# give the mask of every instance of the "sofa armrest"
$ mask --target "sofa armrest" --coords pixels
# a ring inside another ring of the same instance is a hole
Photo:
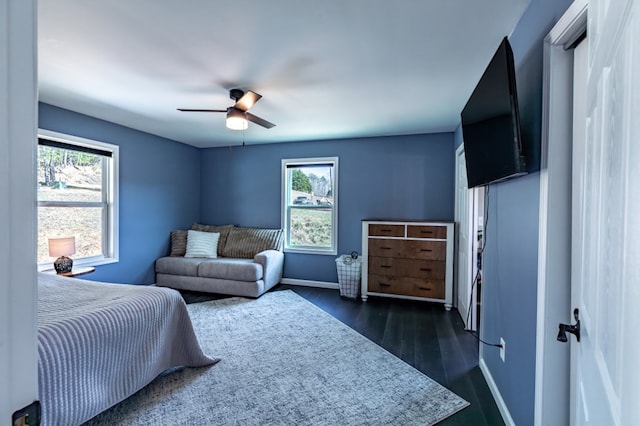
[[[284,253],[276,250],[266,250],[259,253],[254,256],[254,262],[261,264],[263,269],[263,278],[265,286],[265,291],[279,283],[282,278],[284,262]]]

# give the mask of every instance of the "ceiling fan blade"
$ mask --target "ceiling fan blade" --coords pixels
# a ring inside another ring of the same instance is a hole
[[[259,117],[248,112],[246,112],[246,117],[248,121],[252,122],[268,129],[273,127],[276,125],[272,123]]]
[[[248,90],[241,98],[236,101],[234,107],[242,111],[246,111],[252,107],[262,96],[252,91]]]
[[[176,110],[184,112],[227,112],[227,110],[226,109],[222,110],[216,109],[189,109],[179,108]]]

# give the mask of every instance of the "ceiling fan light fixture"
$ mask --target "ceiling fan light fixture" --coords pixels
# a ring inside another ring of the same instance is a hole
[[[240,110],[233,107],[229,107],[227,111],[226,123],[226,127],[232,130],[246,130],[248,127],[248,121],[244,112]]]
[[[250,122],[269,129],[276,125],[255,115],[247,112],[262,96],[254,92],[250,91],[245,92],[239,89],[232,89],[229,96],[237,102],[233,105],[225,109],[196,109],[178,108],[179,111],[188,112],[226,113],[226,128],[233,130],[246,130]]]

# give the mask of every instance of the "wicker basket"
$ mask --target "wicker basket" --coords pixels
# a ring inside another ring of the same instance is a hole
[[[335,259],[341,296],[349,298],[358,298],[360,290],[361,268],[361,259],[359,258],[354,259],[349,255],[343,255]]]

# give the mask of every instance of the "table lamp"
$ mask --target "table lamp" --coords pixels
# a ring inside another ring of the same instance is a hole
[[[66,257],[75,253],[75,237],[64,237],[62,238],[51,238],[48,240],[49,254],[52,257],[57,257],[54,263],[54,268],[58,274],[68,273],[71,272],[73,265],[73,259]]]

